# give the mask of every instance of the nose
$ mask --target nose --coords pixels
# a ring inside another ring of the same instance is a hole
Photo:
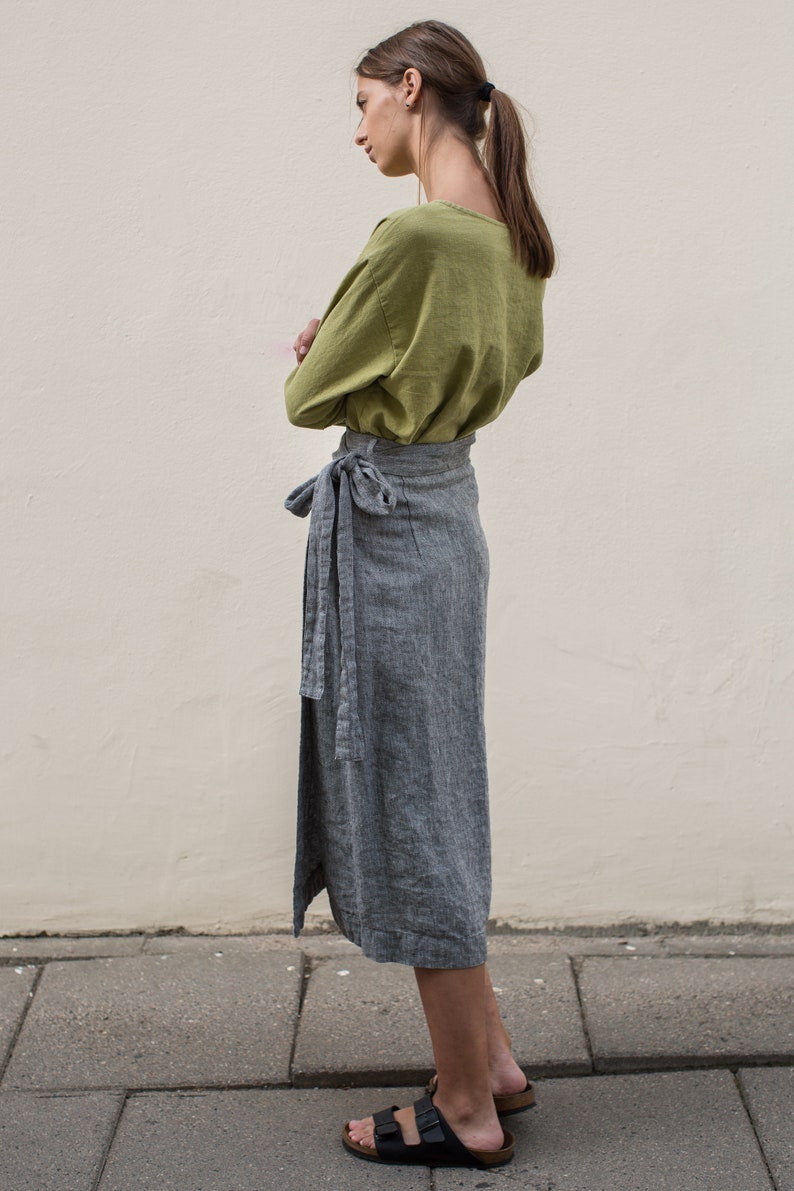
[[[357,130],[355,136],[355,143],[358,145],[363,145],[366,141],[367,137],[366,132],[363,127],[363,119]]]

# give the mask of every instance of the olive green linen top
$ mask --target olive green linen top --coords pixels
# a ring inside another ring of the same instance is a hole
[[[288,420],[296,426],[320,429],[334,424],[404,443],[447,442],[467,435],[497,418],[520,382],[540,366],[543,349],[542,303],[546,280],[530,276],[513,257],[509,228],[498,220],[445,200],[437,200],[395,211],[379,221],[359,257],[339,285],[323,315],[310,351],[285,380],[285,395]]]

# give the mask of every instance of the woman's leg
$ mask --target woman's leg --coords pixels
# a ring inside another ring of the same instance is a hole
[[[488,1059],[492,1093],[499,1095],[511,1095],[524,1090],[527,1081],[523,1072],[514,1059],[511,1052],[511,1039],[502,1021],[488,968],[485,966],[485,995],[486,1029],[488,1044]]]
[[[495,1032],[498,1014],[490,980],[486,980],[485,964],[474,968],[454,969],[414,968],[431,1038],[439,1079],[434,1101],[464,1145],[479,1149],[499,1149],[503,1143],[503,1132],[494,1106],[488,1038],[488,1021]],[[412,1106],[396,1112],[395,1116],[401,1126],[406,1144],[417,1144],[419,1139]],[[354,1140],[374,1148],[373,1122],[371,1117],[350,1123],[350,1133]],[[498,1036],[494,1058],[497,1071],[504,1072],[505,1038]],[[489,1008],[485,987],[494,1003]]]

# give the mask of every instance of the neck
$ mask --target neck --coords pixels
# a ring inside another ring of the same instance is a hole
[[[415,170],[428,201],[439,199],[458,201],[463,196],[481,191],[483,198],[489,197],[490,191],[482,170],[468,147],[452,134],[442,134],[434,144],[426,156],[423,170],[418,166],[418,143],[414,154]]]

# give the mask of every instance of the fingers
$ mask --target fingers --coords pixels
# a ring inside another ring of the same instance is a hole
[[[320,321],[319,319],[311,319],[307,325],[306,329],[297,336],[293,345],[298,363],[301,363],[303,359],[308,352],[315,338]]]

